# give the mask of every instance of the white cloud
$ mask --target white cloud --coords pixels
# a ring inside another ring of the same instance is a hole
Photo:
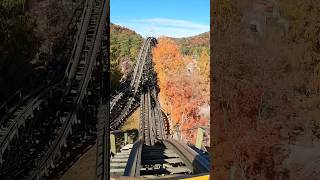
[[[174,19],[156,18],[152,18],[154,19],[149,19],[135,20],[133,21],[144,23],[150,23],[154,25],[165,26],[178,27],[183,28],[187,28],[201,30],[205,31],[209,29],[209,26],[207,25],[200,24],[192,22],[193,21],[179,20]]]
[[[114,23],[127,27],[136,31],[145,37],[148,36],[154,36],[158,37],[160,36],[181,37],[186,37],[196,35],[210,30],[210,26],[208,25],[197,23],[191,21],[183,20],[172,19],[158,18],[154,18],[152,19],[142,19],[117,22],[114,22]]]

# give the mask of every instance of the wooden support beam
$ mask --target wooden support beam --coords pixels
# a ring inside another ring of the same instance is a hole
[[[201,149],[202,145],[203,138],[204,132],[205,131],[201,128],[198,128],[196,139],[196,141],[195,146],[199,149]]]
[[[114,134],[110,134],[110,140],[111,152],[114,154],[116,154],[116,142],[115,135]]]
[[[124,143],[127,144],[128,144],[128,133],[125,132],[124,135]]]

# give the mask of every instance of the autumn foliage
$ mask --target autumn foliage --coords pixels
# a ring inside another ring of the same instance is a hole
[[[174,40],[166,37],[163,37],[159,39],[159,43],[153,51],[153,59],[158,78],[158,82],[160,89],[160,102],[162,107],[170,116],[174,125],[179,124],[184,138],[189,142],[194,143],[196,131],[196,128],[200,126],[204,126],[208,127],[209,123],[209,115],[201,112],[204,106],[208,108],[209,100],[209,86],[208,82],[209,76],[209,54],[204,51],[200,58],[181,54],[181,49]],[[209,134],[209,128],[207,132]]]
[[[319,43],[313,32],[316,28],[313,22],[319,14],[319,6],[310,1],[296,1],[278,0],[284,17],[288,20],[290,27],[286,34],[279,33],[277,25],[272,18],[268,19],[267,30],[264,38],[258,39],[256,44],[248,43],[250,38],[246,32],[245,18],[242,18],[252,6],[248,4],[255,1],[233,1],[225,0],[219,2],[219,10],[212,11],[212,16],[216,16],[215,21],[215,33],[220,34],[214,37],[212,63],[212,118],[211,122],[212,136],[212,165],[213,179],[228,179],[232,180],[243,179],[263,180],[312,179],[318,179],[320,170],[318,161],[319,137],[315,134],[320,130],[312,123],[319,124],[320,111],[315,102],[319,100],[319,94],[317,94],[319,78]],[[256,1],[260,2],[273,2],[271,1]]]

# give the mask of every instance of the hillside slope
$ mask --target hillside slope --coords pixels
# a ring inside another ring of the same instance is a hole
[[[0,89],[0,103],[19,89],[23,88],[23,95],[28,94],[36,88],[41,87],[46,81],[48,73],[47,69],[60,67],[55,63],[50,63],[62,58],[64,53],[69,46],[63,46],[68,40],[62,37],[64,33],[75,9],[79,6],[80,0],[73,0],[57,1],[43,0],[40,2],[36,0],[4,0],[0,2],[0,75],[0,87],[5,87]]]
[[[186,55],[199,55],[203,49],[208,50],[209,53],[210,36],[210,32],[206,32],[198,35],[189,37],[181,38],[173,38],[171,39],[175,40],[180,47],[183,54]]]
[[[203,145],[209,146],[210,135],[209,128],[209,123],[210,119],[209,115],[210,107],[209,76],[210,72],[209,45],[209,37],[207,32],[196,36],[184,38],[176,38],[160,37],[158,40],[158,45],[153,51],[153,59],[158,77],[158,84],[160,88],[160,93],[159,95],[160,103],[165,112],[172,121],[172,127],[173,133],[181,134],[182,138],[189,143],[195,143],[197,128],[201,127],[205,129],[204,136]],[[178,133],[175,127],[179,127]]]
[[[110,66],[111,74],[111,90],[114,90],[118,86],[121,79],[125,78],[132,67],[135,61],[143,42],[143,37],[134,31],[124,27],[111,23],[110,30],[110,60],[111,68]]]

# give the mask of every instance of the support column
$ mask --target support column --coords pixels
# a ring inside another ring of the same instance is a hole
[[[199,149],[201,149],[202,145],[203,138],[204,132],[202,128],[198,128],[196,139],[196,141],[195,146]]]
[[[124,143],[127,144],[128,144],[128,133],[126,131],[124,134]]]
[[[114,134],[110,134],[110,140],[111,152],[114,154],[116,154],[116,142],[115,135]]]
[[[133,144],[133,138],[135,138],[131,135],[129,136],[128,137],[128,142],[129,144]]]

